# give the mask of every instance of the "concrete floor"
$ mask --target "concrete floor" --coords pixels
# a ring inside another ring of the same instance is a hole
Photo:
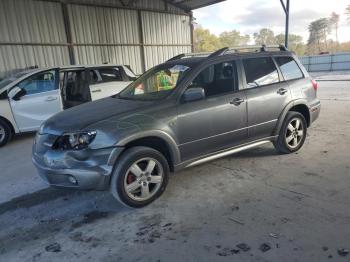
[[[350,148],[350,82],[320,82],[319,93],[322,103],[322,111],[319,120],[310,128],[305,145],[298,153],[287,155],[277,155],[271,144],[182,171],[171,177],[167,190],[161,198],[148,207],[138,210],[128,209],[115,202],[108,192],[75,192],[47,188],[36,175],[30,161],[30,151],[32,135],[21,136],[0,151],[0,261],[318,261],[350,261],[350,254],[342,258],[336,251],[340,248],[350,249]],[[265,252],[260,251],[261,244],[266,244],[272,248]],[[246,244],[249,248],[240,249],[235,245]]]

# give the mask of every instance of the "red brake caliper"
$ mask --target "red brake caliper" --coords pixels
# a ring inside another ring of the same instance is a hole
[[[127,183],[130,184],[136,180],[135,176],[131,173],[129,173],[127,177]]]

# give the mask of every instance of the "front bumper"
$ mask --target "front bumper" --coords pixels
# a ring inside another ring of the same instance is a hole
[[[120,147],[111,147],[99,149],[70,150],[64,151],[51,149],[52,144],[57,138],[57,136],[47,134],[43,135],[37,135],[33,145],[32,160],[40,175],[50,186],[83,189],[104,190],[108,188],[110,179],[115,161],[122,151],[124,149]]]

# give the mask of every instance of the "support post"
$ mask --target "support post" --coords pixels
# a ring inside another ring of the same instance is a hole
[[[62,12],[64,23],[64,25],[68,47],[69,60],[71,65],[74,65],[76,61],[75,61],[73,44],[72,35],[70,27],[70,21],[69,17],[67,4],[63,2],[61,2]]]
[[[139,34],[140,48],[141,66],[144,73],[146,71],[145,56],[145,47],[144,38],[143,27],[141,10],[138,10],[138,26]]]
[[[286,0],[286,4],[282,1],[284,0],[280,0],[282,6],[285,14],[285,47],[288,48],[289,38],[289,22],[290,0]]]
[[[193,13],[191,10],[190,15],[190,31],[191,47],[191,51],[193,54],[194,50],[194,20]]]

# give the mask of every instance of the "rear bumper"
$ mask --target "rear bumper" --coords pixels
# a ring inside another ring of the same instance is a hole
[[[310,113],[310,124],[314,122],[319,116],[321,108],[321,104],[320,101],[316,101],[318,102],[314,104],[309,107]]]
[[[38,171],[38,173],[45,182],[51,186],[60,187],[82,189],[104,190],[108,188],[115,161],[122,151],[124,149],[120,147],[115,147],[99,149],[88,149],[76,151],[60,151],[49,148],[46,150],[40,150],[44,146],[34,144],[33,147],[32,160]]]

